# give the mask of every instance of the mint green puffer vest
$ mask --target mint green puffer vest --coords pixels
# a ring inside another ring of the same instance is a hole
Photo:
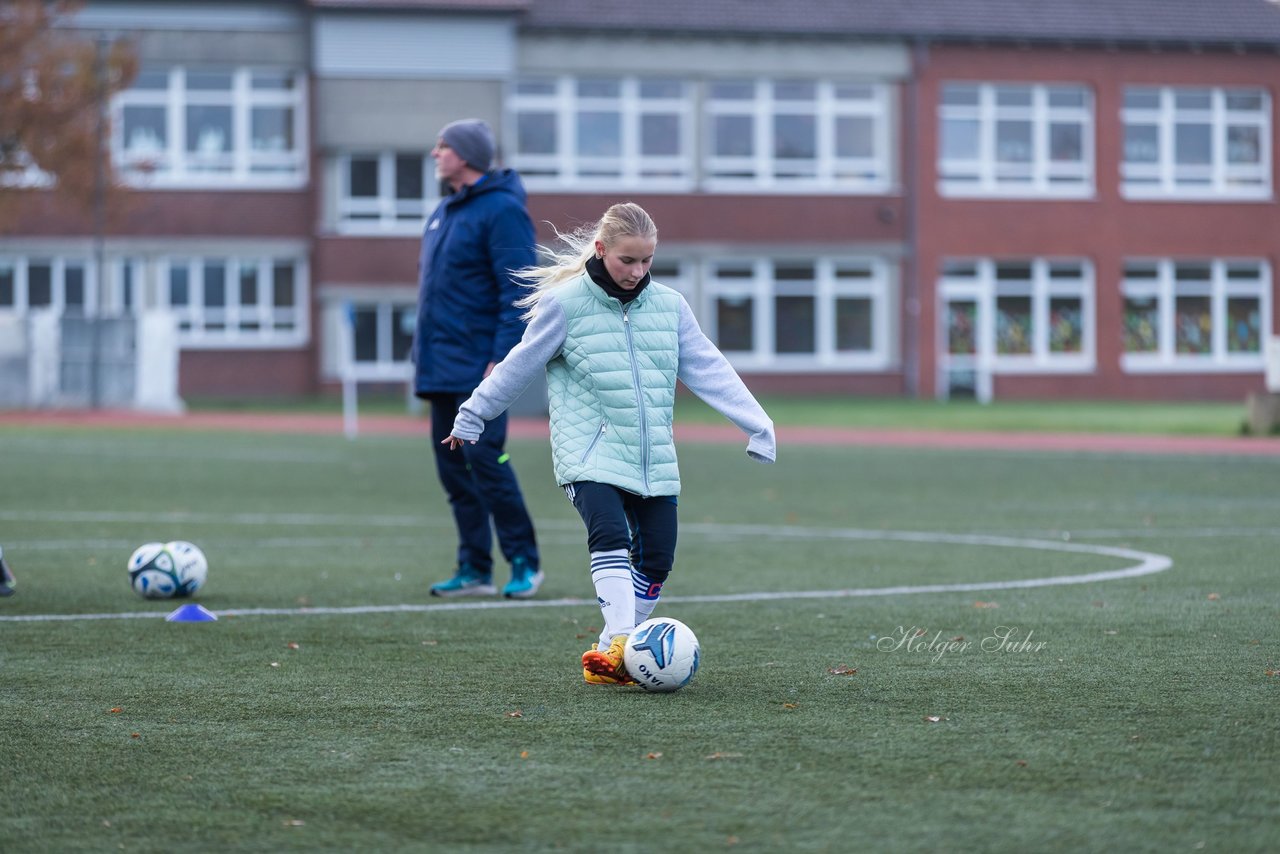
[[[553,463],[558,484],[588,481],[607,483],[643,496],[677,495],[681,487],[672,430],[672,421],[678,363],[678,338],[681,298],[675,290],[653,281],[625,309],[619,301],[609,297],[585,275],[554,291],[566,315],[566,337],[561,353],[547,365]]]

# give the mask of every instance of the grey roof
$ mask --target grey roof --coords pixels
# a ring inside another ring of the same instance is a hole
[[[935,40],[1057,42],[1115,44],[1210,45],[1267,47],[1280,51],[1280,0],[307,0],[311,6],[324,9],[450,11],[512,14],[524,29],[636,33],[835,35],[876,38],[926,38]]]
[[[876,37],[924,37],[934,39],[1057,42],[1268,45],[1280,48],[1280,0],[532,0],[520,20],[523,27],[534,29],[577,29],[599,31],[821,35],[830,34]]]
[[[455,12],[459,11],[478,12],[522,12],[531,5],[532,0],[308,0],[308,4],[313,7],[327,9],[368,10],[397,10],[442,11]]]

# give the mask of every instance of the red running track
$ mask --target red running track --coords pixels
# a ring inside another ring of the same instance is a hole
[[[1280,437],[1155,436],[1130,434],[897,430],[829,427],[779,427],[779,445],[895,447],[1005,451],[1047,451],[1101,453],[1141,453],[1175,455],[1280,456]],[[343,421],[341,415],[220,412],[201,412],[178,415],[160,415],[124,411],[104,410],[96,411],[0,411],[0,425],[10,425],[114,429],[186,428],[191,430],[343,435]],[[366,415],[357,420],[361,435],[428,435],[426,418],[403,415]],[[745,442],[745,436],[729,423],[719,424],[678,424],[675,430],[678,442]],[[509,433],[512,438],[546,438],[549,432],[545,419],[511,419]]]

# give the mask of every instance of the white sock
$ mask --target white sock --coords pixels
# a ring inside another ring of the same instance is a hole
[[[602,650],[607,649],[613,638],[619,635],[629,635],[634,627],[636,600],[632,577],[629,552],[625,549],[591,553],[591,574],[604,622],[598,646]]]
[[[635,626],[650,618],[660,597],[663,582],[655,582],[647,576],[632,569],[632,577],[636,600],[635,613]]]

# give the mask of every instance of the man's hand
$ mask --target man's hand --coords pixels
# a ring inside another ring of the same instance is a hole
[[[455,450],[463,444],[463,440],[454,436],[450,435],[440,442],[443,445],[447,445],[450,450]],[[476,444],[475,440],[471,440],[470,444]]]

